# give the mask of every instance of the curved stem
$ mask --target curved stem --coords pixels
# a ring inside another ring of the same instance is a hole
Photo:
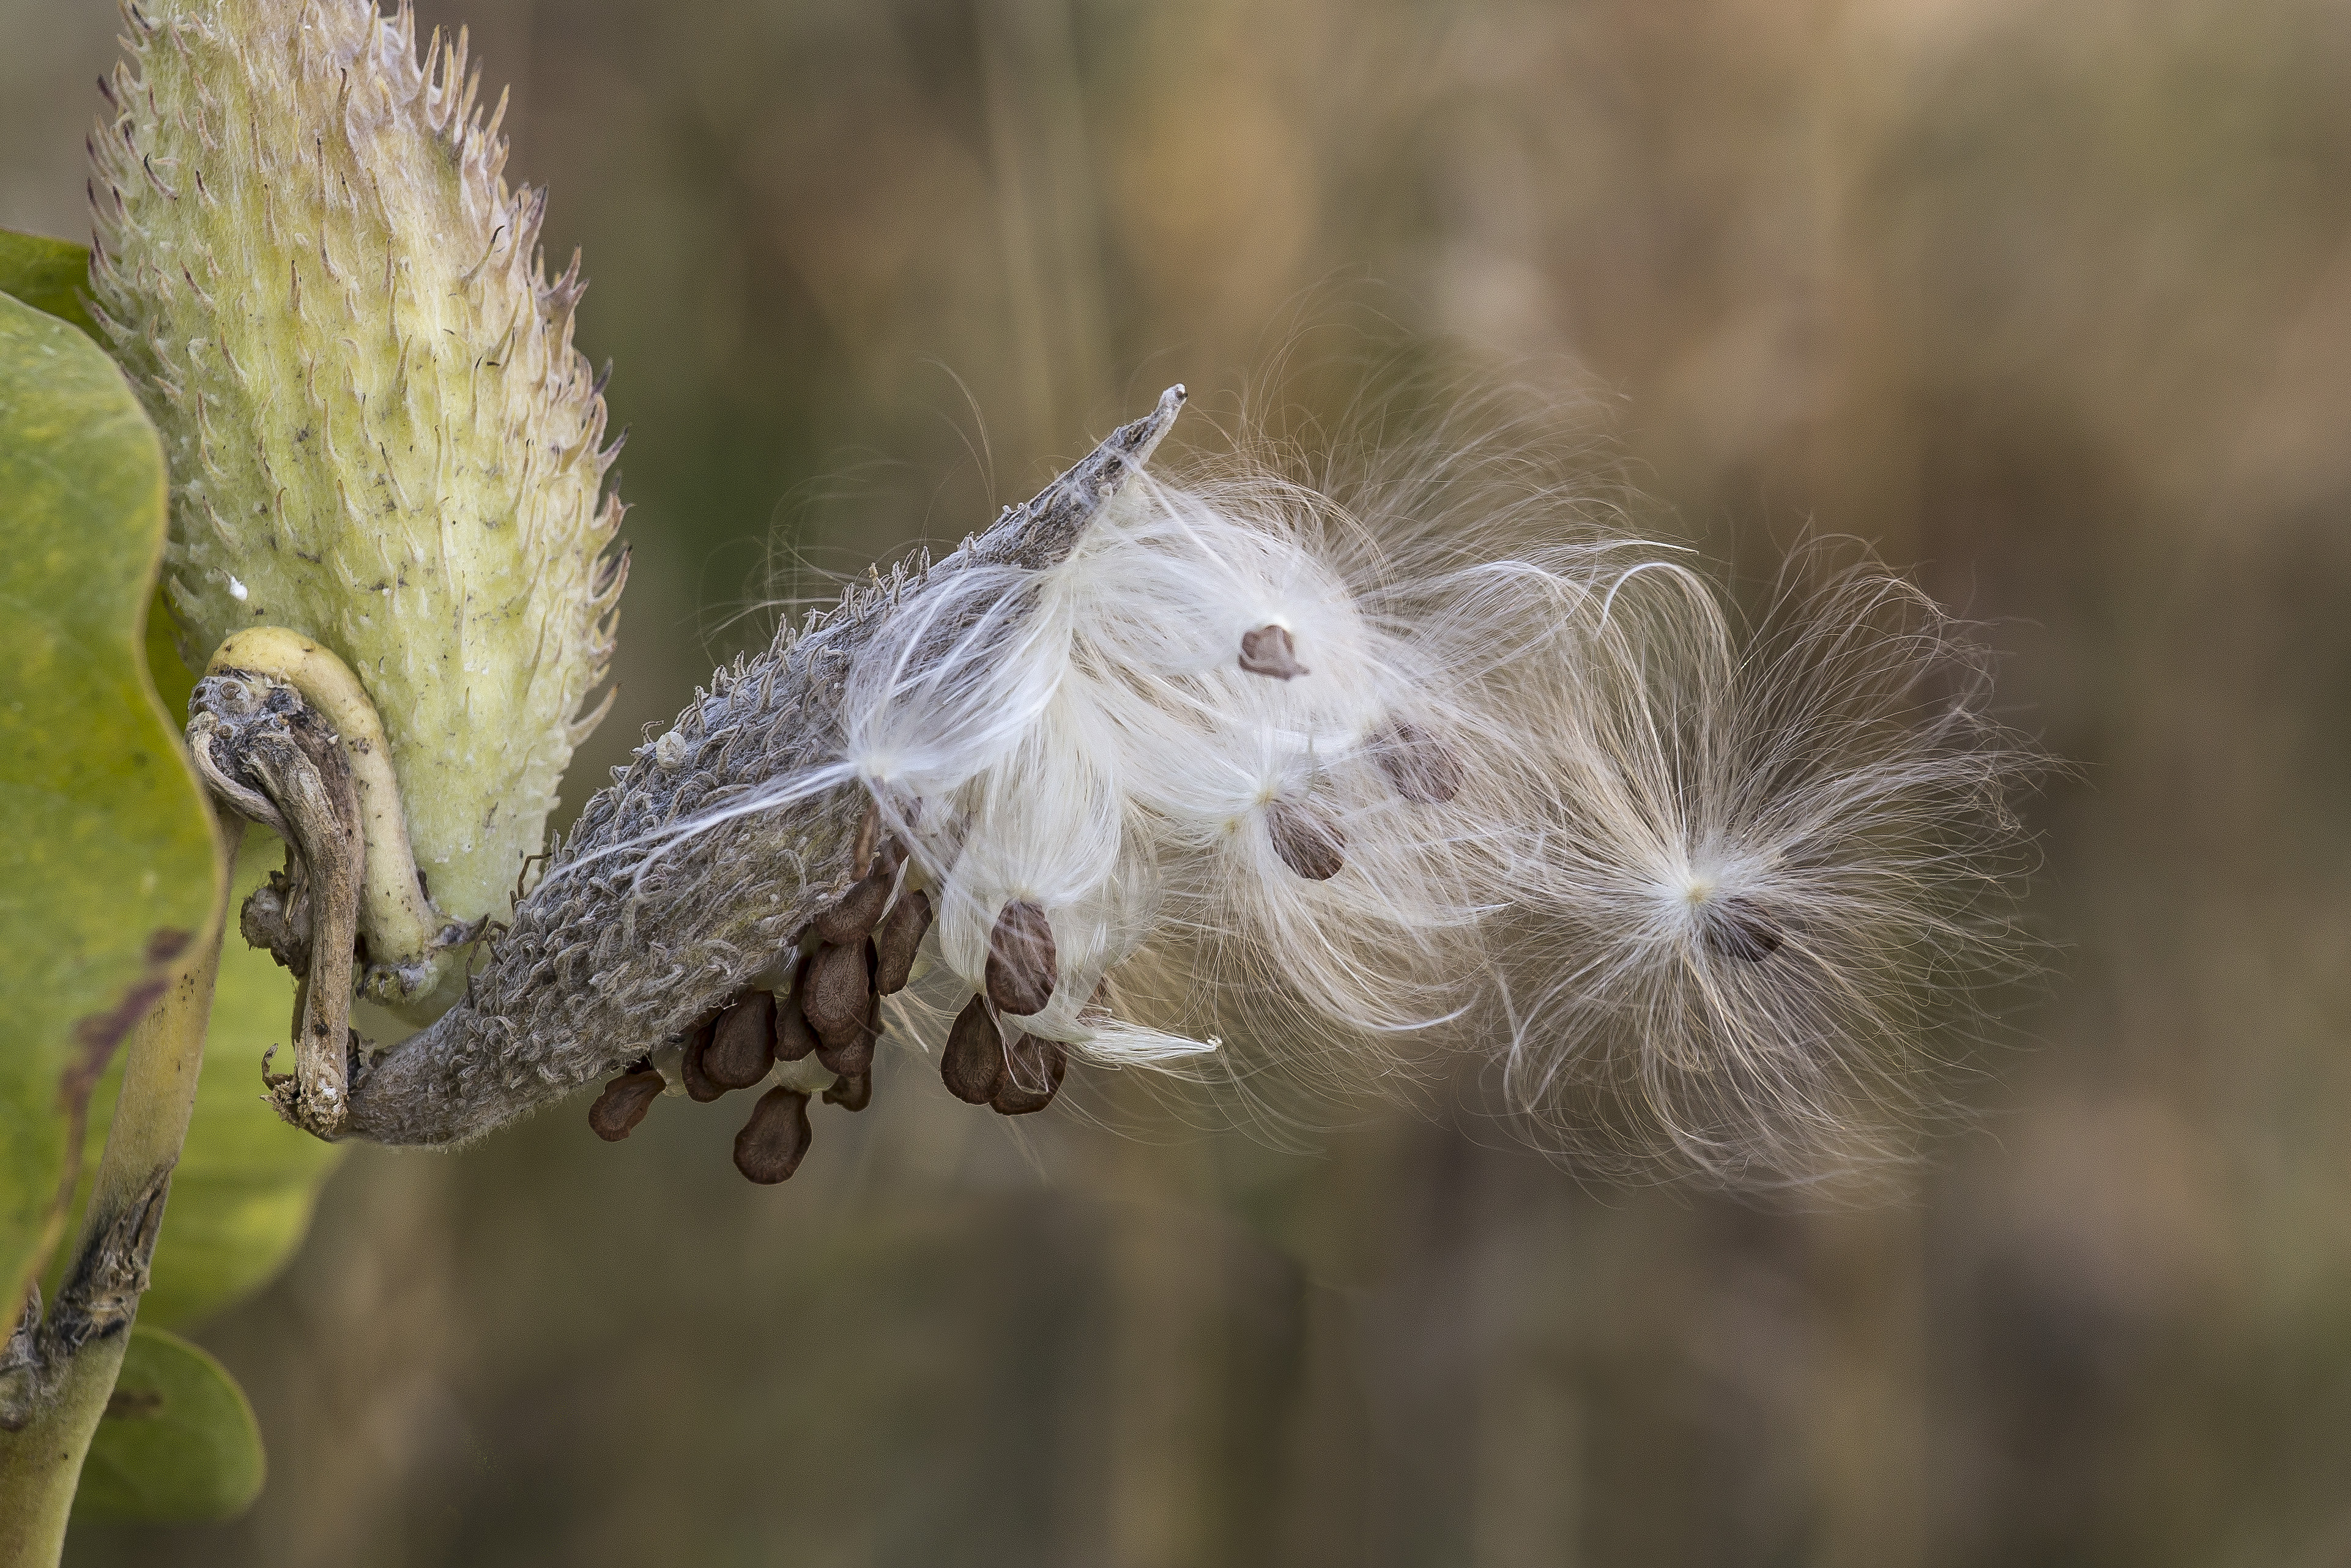
[[[259,627],[236,632],[224,641],[209,661],[207,674],[249,674],[293,686],[341,739],[355,789],[364,845],[358,918],[368,957],[360,989],[371,999],[394,1006],[431,996],[437,987],[446,949],[471,936],[465,925],[449,921],[433,905],[418,874],[386,733],[377,711],[356,675],[334,653],[307,636],[282,627]]]
[[[152,1256],[173,1171],[187,1133],[198,1083],[229,899],[225,877],[206,936],[157,1004],[128,1036],[124,1077],[70,1270],[37,1333],[39,1375],[47,1391],[39,1413],[20,1430],[0,1435],[0,1568],[52,1568],[58,1562],[83,1461],[113,1390]],[[224,814],[223,834],[232,864],[242,822]]]

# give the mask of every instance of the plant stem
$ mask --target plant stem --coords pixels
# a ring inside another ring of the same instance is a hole
[[[124,1076],[71,1266],[39,1328],[44,1381],[52,1392],[42,1412],[18,1432],[0,1434],[0,1568],[52,1568],[58,1563],[84,1458],[114,1387],[153,1252],[171,1179],[189,1127],[201,1070],[229,900],[226,876],[204,940],[179,971],[162,998],[128,1035]],[[242,821],[223,812],[223,834],[232,866]]]

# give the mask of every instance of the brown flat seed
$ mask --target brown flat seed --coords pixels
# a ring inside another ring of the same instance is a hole
[[[863,1026],[871,988],[865,941],[849,945],[827,945],[817,951],[810,964],[802,987],[801,1005],[804,1015],[821,1044],[846,1045]]]
[[[714,1034],[715,1019],[699,1025],[686,1039],[682,1055],[682,1073],[689,1097],[698,1103],[710,1103],[722,1096],[727,1090],[712,1081],[705,1072],[704,1059]]]
[[[819,1040],[802,1010],[807,977],[812,959],[804,957],[798,966],[791,991],[784,1003],[777,1009],[774,1030],[774,1056],[778,1061],[791,1062],[802,1060],[817,1048]]]
[[[841,1076],[833,1085],[823,1092],[824,1101],[852,1113],[861,1112],[870,1104],[872,1096],[872,1084],[870,1072],[862,1071]]]
[[[1466,769],[1458,755],[1447,744],[1409,720],[1393,720],[1374,746],[1373,754],[1400,795],[1417,803],[1442,803],[1454,799],[1466,780]]]
[[[861,877],[868,870],[875,849],[880,822],[878,801],[869,798],[867,801],[852,842],[850,868]]]
[[[926,891],[911,889],[902,892],[873,938],[878,958],[873,985],[880,995],[892,995],[904,988],[910,979],[912,967],[923,939],[933,921],[932,904]]]
[[[633,1071],[609,1082],[589,1110],[588,1123],[595,1134],[608,1142],[622,1141],[644,1117],[654,1099],[661,1094],[665,1084],[658,1071]]]
[[[1049,918],[1040,905],[1025,900],[1008,903],[999,914],[991,934],[985,972],[987,996],[1002,1012],[1017,1017],[1033,1015],[1047,1007],[1058,979],[1056,946]]]
[[[1238,664],[1243,671],[1286,681],[1311,672],[1298,663],[1290,632],[1280,624],[1269,624],[1242,633]]]
[[[1066,1050],[1060,1041],[1024,1036],[1015,1039],[1008,1051],[1008,1071],[990,1102],[992,1109],[1005,1115],[1027,1114],[1040,1111],[1051,1103],[1065,1075],[1067,1063]]]
[[[1734,894],[1713,904],[1702,913],[1700,930],[1708,946],[1721,956],[1750,963],[1761,963],[1782,947],[1783,938],[1756,900]]]
[[[714,1027],[711,1040],[701,1054],[701,1072],[713,1083],[726,1091],[750,1088],[767,1076],[773,1058],[775,998],[767,991],[752,991],[722,1012]]]
[[[869,998],[867,1014],[861,1028],[850,1040],[837,1047],[820,1040],[817,1049],[818,1057],[827,1069],[843,1077],[870,1071],[875,1046],[882,1030],[879,996]]]
[[[872,933],[889,900],[895,873],[878,867],[853,884],[834,904],[815,915],[812,924],[820,938],[826,943],[847,944],[862,940]]]
[[[1345,834],[1337,823],[1321,812],[1300,803],[1277,800],[1265,808],[1266,824],[1273,848],[1290,870],[1307,880],[1326,881],[1336,874],[1344,865]]]
[[[759,1185],[772,1185],[788,1179],[796,1170],[812,1142],[812,1131],[807,1111],[808,1094],[778,1086],[761,1097],[734,1142],[733,1157],[737,1168],[747,1179]]]
[[[941,1076],[949,1092],[967,1103],[988,1105],[1004,1081],[1007,1058],[997,1023],[989,1013],[987,999],[976,995],[954,1022],[941,1059]]]

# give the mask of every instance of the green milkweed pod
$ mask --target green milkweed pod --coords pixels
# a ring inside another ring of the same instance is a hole
[[[484,117],[463,31],[448,48],[436,30],[421,60],[411,7],[382,17],[367,0],[154,0],[124,9],[131,57],[101,84],[114,114],[92,137],[93,291],[118,353],[164,438],[173,482],[167,600],[196,659],[244,627],[287,627],[325,643],[356,673],[381,716],[417,862],[439,911],[458,923],[505,916],[528,858],[538,853],[563,768],[605,709],[581,710],[606,671],[627,557],[605,554],[623,510],[603,482],[620,444],[606,444],[601,382],[572,343],[579,260],[549,282],[538,245],[546,193],[505,184],[500,104]]]

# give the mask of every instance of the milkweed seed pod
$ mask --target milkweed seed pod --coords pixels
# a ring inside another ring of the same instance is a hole
[[[858,1077],[882,1016],[880,945],[901,899],[927,967],[890,965],[891,1027],[937,1050],[946,1091],[1010,1115],[1044,1109],[1071,1064],[1159,1067],[1243,1089],[1290,1080],[1347,1096],[1395,1091],[1479,1061],[1545,1146],[1625,1167],[1656,1159],[1733,1183],[1800,1180],[1892,1152],[1875,1119],[1920,1103],[1930,1040],[2014,946],[2003,913],[2022,839],[2005,800],[2029,763],[1985,715],[1979,658],[1922,596],[1871,566],[1845,571],[1745,636],[1712,586],[1662,550],[1449,483],[1358,508],[1250,466],[1165,479],[1141,468],[1181,401],[1176,392],[1051,486],[946,557],[874,576],[758,658],[730,668],[590,807],[476,978],[474,996],[354,1085],[352,1126],[386,1142],[468,1137],[695,1029],[747,988],[788,992],[829,1069]]]
[[[113,115],[92,137],[93,288],[115,346],[164,438],[173,480],[168,601],[195,659],[243,627],[286,626],[327,644],[359,675],[384,722],[418,863],[440,912],[460,922],[505,914],[527,857],[537,853],[565,764],[603,711],[581,712],[608,664],[626,556],[605,556],[622,510],[602,483],[619,444],[606,444],[601,384],[573,344],[573,312],[585,288],[577,260],[549,282],[538,246],[546,193],[506,185],[499,106],[483,114],[462,31],[452,47],[435,32],[422,58],[409,6],[386,18],[364,0],[148,0],[124,8],[130,58],[101,84]]]

